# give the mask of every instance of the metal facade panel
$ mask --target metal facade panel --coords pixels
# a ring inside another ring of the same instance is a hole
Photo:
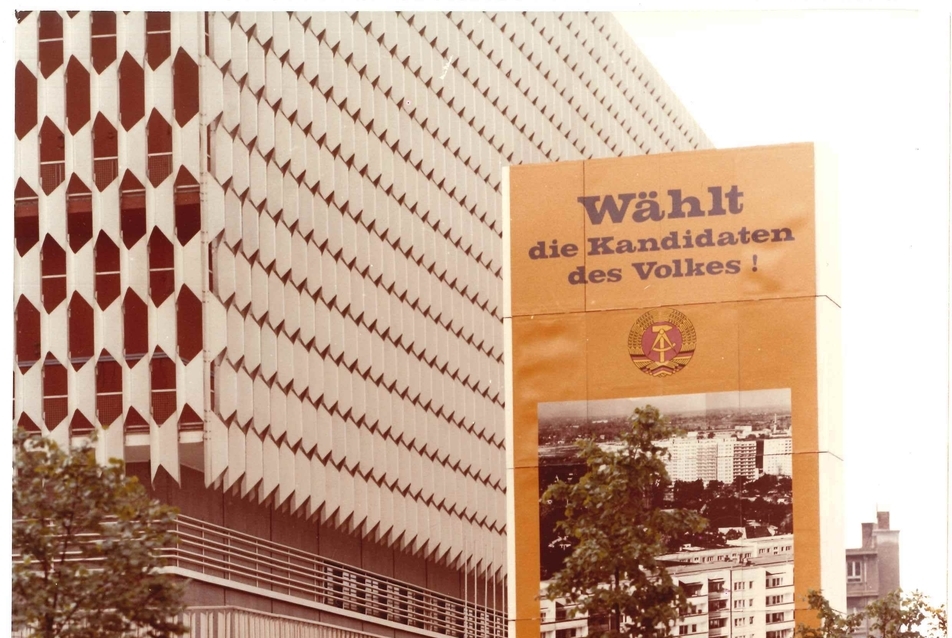
[[[117,14],[117,60],[126,55],[143,70],[142,87],[127,85],[115,63],[90,74],[90,122],[100,115],[117,129],[117,177],[93,198],[94,239],[101,228],[120,249],[120,296],[133,291],[149,305],[149,345],[176,357],[180,337],[174,298],[156,308],[151,300],[148,241],[127,248],[122,241],[126,171],[145,186],[146,236],[158,229],[175,244],[174,290],[185,286],[203,302],[203,356],[177,364],[176,416],[186,404],[206,418],[205,483],[239,484],[259,501],[275,493],[277,502],[350,528],[446,561],[469,561],[498,574],[504,570],[503,394],[502,385],[500,165],[706,146],[701,132],[611,20],[598,14],[305,14],[269,13],[208,14],[208,51],[200,14],[173,15],[172,53],[153,70],[146,60],[144,13]],[[37,79],[38,124],[47,116],[64,135],[63,179],[47,196],[39,177],[57,178],[39,164],[38,125],[16,142],[16,173],[38,194],[40,236],[67,246],[64,184],[74,174],[90,187],[106,165],[93,162],[91,127],[66,129],[64,75],[69,56],[91,69],[88,13],[65,19],[64,63],[44,77],[38,66],[35,13],[17,27],[16,56]],[[96,350],[123,356],[123,304],[96,307],[94,240],[67,258],[67,293],[77,292],[95,309]],[[133,367],[124,362],[124,415],[133,407],[149,423],[152,465],[178,477],[177,416],[158,426],[151,419],[149,357]],[[202,230],[183,249],[176,240],[178,190],[174,183],[181,166],[202,184]],[[173,59],[178,54],[200,64],[201,113],[181,126],[174,119]],[[15,375],[16,411],[43,425],[41,365]],[[40,310],[42,351],[68,362],[66,303],[51,312]],[[15,258],[15,290],[41,309],[39,248]],[[147,120],[155,113],[172,126],[171,169],[155,188],[149,179],[168,171],[164,157],[148,154]],[[92,419],[92,366],[70,375],[71,392],[86,391],[69,405]],[[145,116],[124,114],[120,97],[141,89]]]

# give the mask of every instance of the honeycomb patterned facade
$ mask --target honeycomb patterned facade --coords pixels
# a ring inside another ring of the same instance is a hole
[[[610,15],[575,13],[241,13],[35,12],[20,15],[16,33],[15,204],[15,422],[60,441],[98,429],[101,455],[148,463],[178,481],[183,465],[202,472],[207,488],[226,490],[452,566],[471,565],[496,579],[505,574],[505,486],[500,180],[504,165],[687,150],[711,145]]]

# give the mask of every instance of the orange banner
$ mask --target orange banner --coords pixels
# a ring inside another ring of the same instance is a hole
[[[680,433],[659,442],[669,452],[666,466],[671,488],[660,506],[694,508],[706,516],[706,532],[669,547],[660,559],[684,590],[725,577],[752,583],[770,572],[776,591],[740,596],[745,638],[780,636],[793,625],[808,589],[823,589],[834,602],[846,588],[838,505],[840,477],[836,262],[829,250],[835,245],[831,197],[821,170],[827,161],[809,144],[510,167],[508,175],[506,302],[509,481],[510,619],[514,637],[580,630],[585,623],[558,613],[559,605],[543,593],[571,550],[571,543],[552,530],[563,512],[539,501],[549,484],[584,472],[576,456],[576,440],[594,436],[606,450],[614,448],[632,410],[653,405]],[[721,628],[720,602],[705,611],[704,632]],[[680,618],[681,633],[694,633],[698,619]],[[741,630],[728,613],[725,637]],[[697,505],[706,495],[719,505]]]

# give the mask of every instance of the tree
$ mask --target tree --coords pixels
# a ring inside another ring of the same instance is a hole
[[[125,477],[122,462],[113,460],[106,466],[98,465],[91,442],[66,452],[46,437],[30,437],[21,431],[15,437],[15,472],[13,496],[13,625],[27,629],[34,638],[109,638],[130,635],[136,627],[141,637],[166,638],[184,633],[187,628],[173,619],[183,608],[183,588],[172,575],[159,572],[158,551],[175,540],[170,532],[176,511],[151,499],[135,477]]]
[[[915,591],[909,595],[903,593],[901,589],[898,589],[871,603],[866,607],[865,614],[870,622],[870,629],[882,638],[937,638],[947,636],[947,616],[944,606],[933,607],[921,592]]]
[[[798,638],[848,638],[854,635],[858,628],[865,625],[872,633],[880,638],[938,638],[947,636],[947,616],[944,606],[933,607],[921,592],[916,591],[908,595],[899,588],[868,605],[865,610],[849,614],[842,614],[833,609],[821,592],[810,590],[807,599],[810,609],[817,612],[818,626],[798,624],[796,632]]]
[[[549,583],[546,596],[551,599],[563,598],[590,618],[610,618],[610,629],[601,636],[637,636],[644,638],[667,636],[673,623],[688,608],[685,595],[656,558],[665,552],[669,539],[702,531],[707,523],[694,511],[663,508],[664,495],[671,482],[663,463],[668,451],[655,442],[677,434],[655,407],[637,408],[621,435],[620,447],[613,449],[601,446],[593,439],[579,440],[579,456],[588,471],[574,483],[558,480],[548,488],[542,498],[564,504],[564,518],[556,524],[560,532],[574,541],[574,549]]]
[[[796,633],[798,638],[849,638],[862,625],[863,619],[862,614],[855,614],[843,615],[835,610],[821,593],[815,590],[809,590],[807,600],[810,609],[816,611],[819,626],[801,624],[797,624]]]

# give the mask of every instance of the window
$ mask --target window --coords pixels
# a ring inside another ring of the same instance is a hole
[[[859,582],[863,580],[862,571],[862,561],[852,559],[847,561],[847,581],[852,582]]]
[[[39,360],[41,353],[41,325],[39,312],[25,296],[20,296],[15,309],[15,321],[16,353],[17,363],[22,372],[26,372]]]
[[[770,606],[784,603],[784,595],[773,595],[766,597],[766,605]]]
[[[149,269],[150,295],[155,306],[159,306],[174,292],[174,256],[173,247],[171,243],[160,230],[154,229],[148,243],[149,253]]]
[[[708,587],[709,593],[718,593],[724,591],[724,580],[709,580]]]
[[[85,299],[78,293],[73,293],[67,310],[68,324],[68,342],[70,362],[74,370],[78,370],[92,358],[94,350],[94,324],[93,309]]]
[[[52,430],[68,415],[67,371],[53,355],[48,355],[44,363],[43,374],[43,418],[48,430]]]
[[[84,65],[77,60],[75,56],[71,56],[67,65],[64,76],[65,88],[65,112],[67,129],[72,135],[76,135],[90,120],[91,90],[89,72]]]
[[[716,618],[709,620],[709,629],[715,629],[722,628],[726,626],[727,618]]]
[[[52,237],[48,236],[44,241],[41,256],[41,280],[42,302],[47,313],[52,312],[66,298],[66,253]]]
[[[97,73],[102,73],[106,67],[116,60],[117,54],[116,27],[116,16],[115,12],[99,11],[92,11],[91,16],[91,51],[92,65]]]
[[[94,249],[95,279],[95,298],[100,309],[105,310],[120,294],[120,254],[119,249],[106,233],[101,231],[97,239]]]
[[[126,361],[130,368],[134,367],[148,351],[148,310],[146,305],[133,290],[128,290],[123,305],[124,333],[124,354]]]
[[[684,592],[687,597],[694,597],[700,595],[703,587],[702,583],[686,583],[682,582],[681,587],[683,588]]]
[[[122,240],[127,249],[131,249],[145,234],[146,230],[145,199],[145,187],[127,170],[120,185],[120,226]]]
[[[174,183],[175,228],[176,236],[180,244],[184,246],[201,230],[201,217],[199,184],[189,172],[182,167],[179,172]]]
[[[186,403],[183,407],[178,421],[179,425],[179,431],[202,431],[204,428],[204,421],[201,416]]]
[[[173,62],[172,70],[173,82],[173,108],[174,118],[180,126],[185,126],[199,111],[199,67],[193,58],[183,50],[179,48]]]
[[[149,423],[143,418],[135,408],[130,408],[123,422],[124,432],[127,434],[148,434],[150,431]]]
[[[746,624],[746,619],[744,618],[738,618],[734,619],[734,627],[738,627],[745,626]]]
[[[37,79],[29,69],[21,62],[17,62],[15,70],[15,84],[14,93],[16,97],[15,120],[15,133],[18,139],[23,139],[26,134],[34,128],[38,120]]]
[[[152,408],[153,418],[157,424],[163,424],[176,410],[176,370],[175,362],[166,355],[161,349],[157,348],[151,360]]]
[[[154,108],[147,123],[147,170],[148,178],[152,185],[157,187],[172,173],[172,130],[170,125]]]
[[[67,203],[67,229],[68,243],[72,252],[76,253],[91,240],[93,232],[92,221],[92,199],[90,189],[74,174],[71,178],[67,187],[66,199]]]
[[[96,385],[97,415],[100,423],[104,426],[108,426],[122,414],[122,367],[108,352],[103,351],[97,364],[96,373]]]
[[[783,622],[785,621],[785,616],[784,612],[776,612],[772,613],[767,613],[767,623],[769,624]]]
[[[742,590],[746,588],[746,582],[742,581],[738,581],[733,584],[733,590],[736,591]]]
[[[792,629],[782,629],[784,630],[766,631],[766,638],[791,638],[792,634]]]
[[[727,600],[715,600],[710,603],[709,608],[710,612],[718,611],[726,608],[727,604]]]
[[[369,593],[369,598],[377,610],[374,615],[382,618],[381,609],[381,600],[379,592],[385,589],[385,585],[376,579],[368,579],[367,586]],[[447,602],[442,599],[436,600],[436,613],[431,628],[432,631],[439,631],[446,627],[447,615],[446,616]],[[547,638],[554,638],[553,632],[546,632]],[[385,607],[385,601],[383,606]]]
[[[216,244],[209,242],[207,247],[208,259],[207,266],[208,264],[208,292],[212,293],[216,293],[215,261],[218,248]]]
[[[219,414],[219,407],[217,403],[217,374],[222,356],[209,364],[209,410],[215,414]]]
[[[63,19],[57,11],[43,11],[39,13],[38,28],[39,67],[44,78],[49,78],[52,73],[63,64]]]
[[[98,190],[103,192],[118,176],[118,144],[117,131],[110,121],[100,113],[95,118],[92,130],[93,156],[93,180]]]
[[[734,601],[733,602],[733,609],[742,609],[746,607],[746,601],[744,600],[736,600]]]
[[[71,437],[80,436],[86,436],[92,433],[95,428],[91,422],[85,417],[81,411],[77,409],[74,412],[69,424],[69,433]]]
[[[145,88],[144,71],[130,53],[126,52],[120,62],[118,69],[119,115],[120,123],[125,130],[129,130],[145,116]]]
[[[203,345],[203,310],[201,301],[195,296],[187,286],[182,286],[176,301],[178,350],[179,357],[186,364],[201,352]]]
[[[40,184],[44,192],[49,196],[65,179],[65,138],[61,130],[48,118],[44,118],[39,135],[39,158]]]
[[[146,12],[146,60],[154,72],[162,62],[169,58],[171,50],[171,24],[169,12]]]
[[[38,198],[35,192],[20,177],[14,190],[14,233],[17,251],[23,257],[29,250],[39,242],[38,203]]]

